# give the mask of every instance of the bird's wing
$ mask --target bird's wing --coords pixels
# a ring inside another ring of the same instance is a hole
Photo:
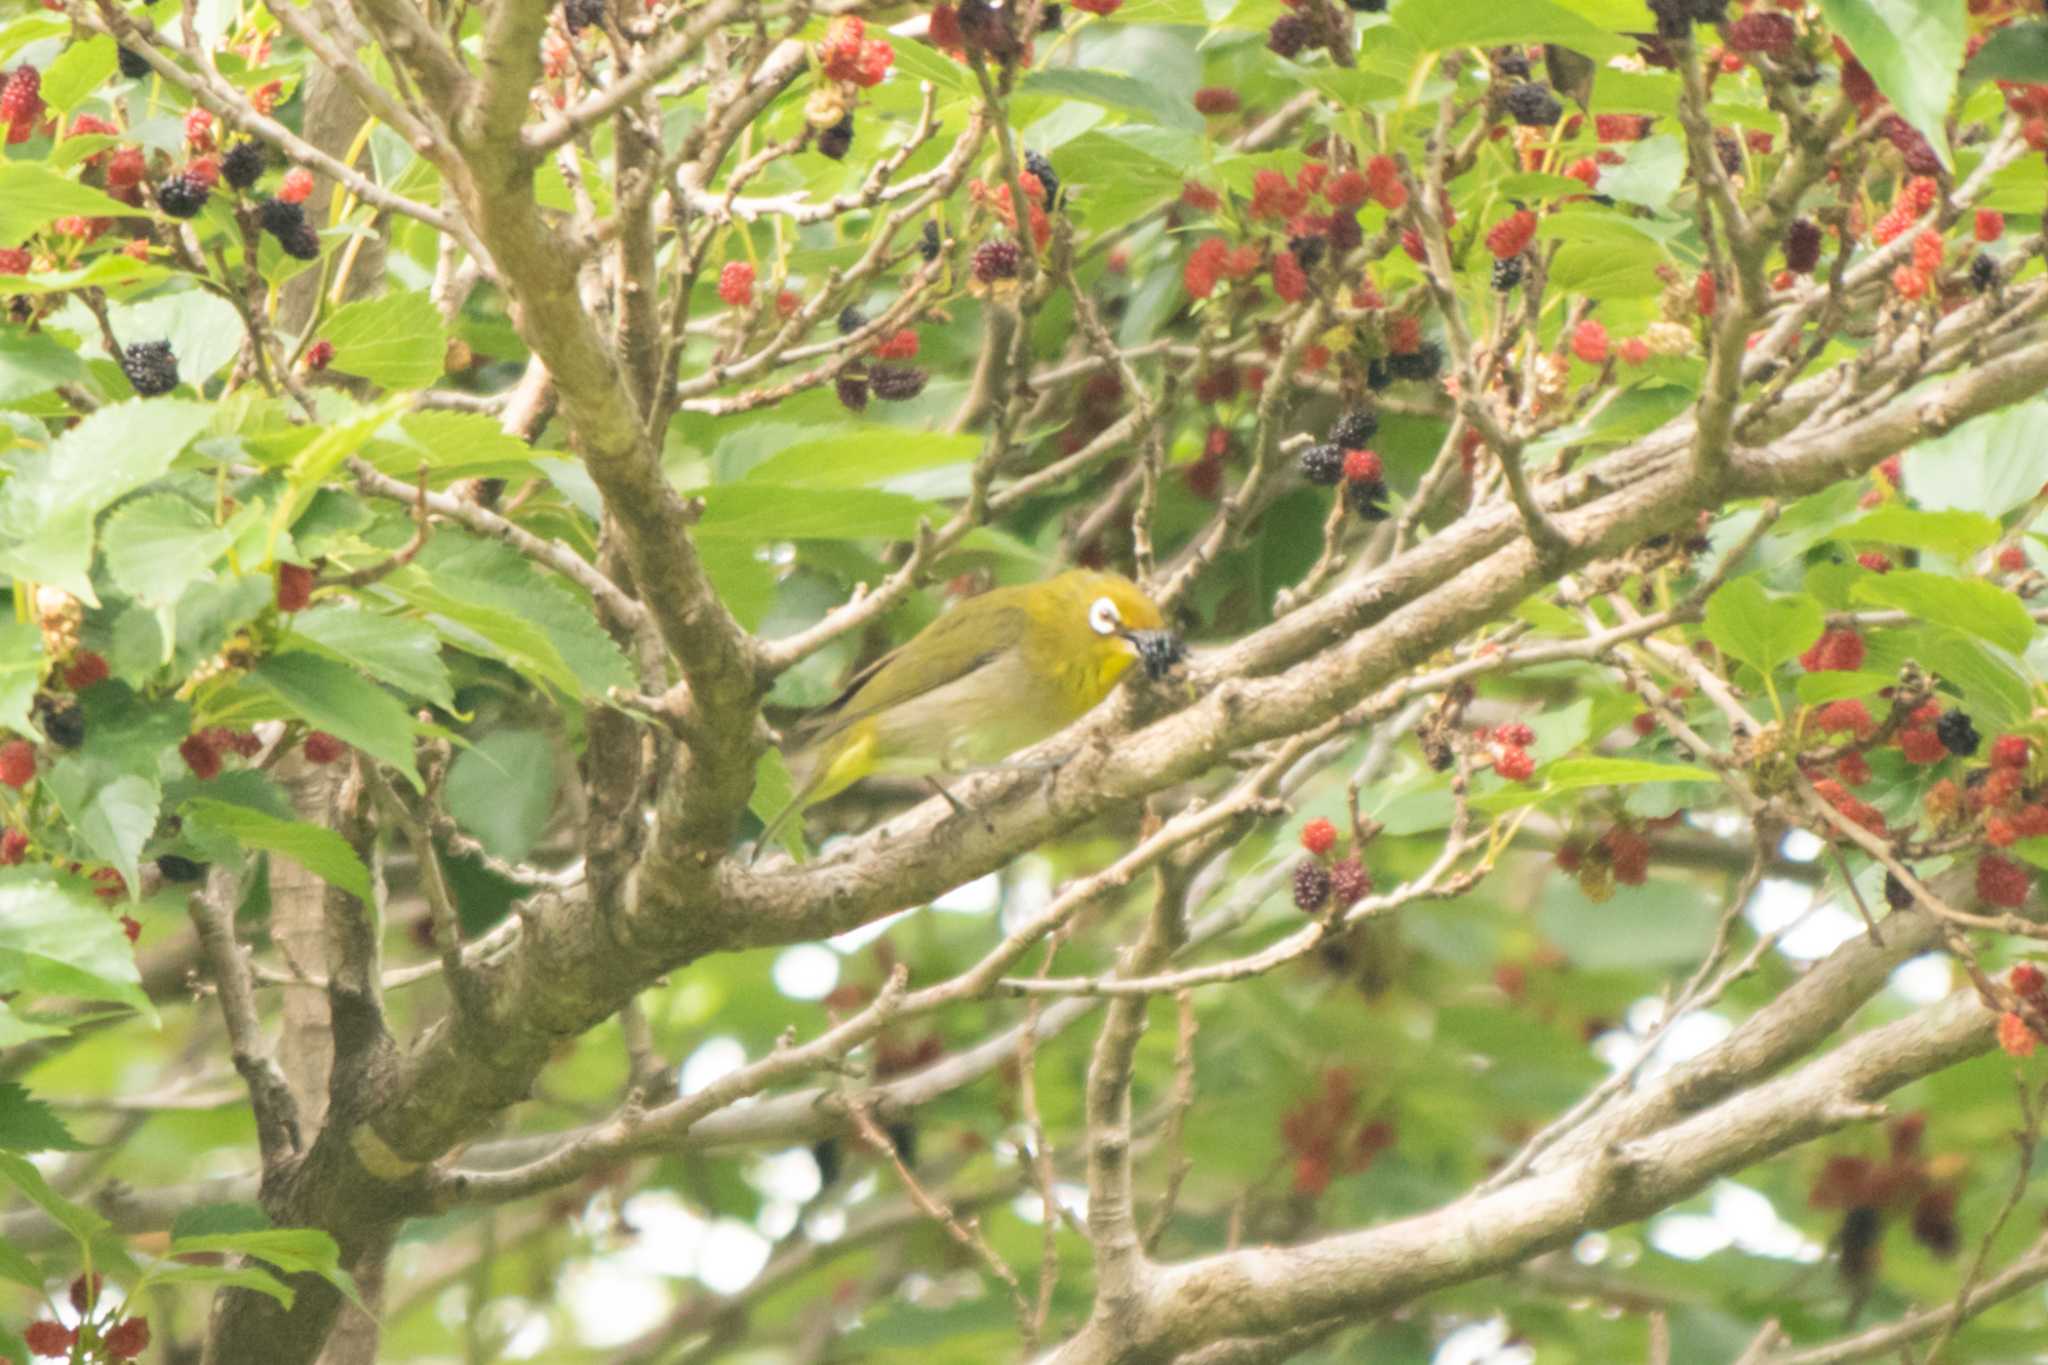
[[[863,719],[949,684],[983,667],[1021,640],[1029,621],[1022,607],[1005,605],[971,612],[952,611],[939,617],[913,640],[921,646],[913,653],[907,645],[888,653],[855,676],[836,699],[822,706],[805,724],[816,728],[802,737],[806,745],[816,745]],[[947,645],[965,629],[975,632],[974,647],[948,649]]]

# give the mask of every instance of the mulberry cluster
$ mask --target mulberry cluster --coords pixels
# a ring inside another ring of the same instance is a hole
[[[158,207],[168,216],[179,219],[192,219],[203,209],[210,193],[209,187],[203,178],[188,171],[166,178],[157,185],[154,192]]]
[[[1512,119],[1521,126],[1546,127],[1555,125],[1562,116],[1563,106],[1549,88],[1541,84],[1525,82],[1511,87],[1502,95],[1502,105]]]
[[[120,368],[138,395],[146,398],[171,392],[179,383],[178,364],[170,344],[166,339],[129,344],[124,348],[119,358]]]
[[[913,367],[876,365],[870,368],[868,379],[869,387],[875,397],[887,401],[906,401],[920,395],[930,377],[927,371]]]
[[[299,203],[272,197],[260,201],[257,207],[258,219],[264,231],[275,237],[287,255],[303,260],[318,259],[320,248],[318,234],[306,220],[303,209]]]
[[[980,244],[973,254],[972,267],[975,278],[985,285],[1017,278],[1022,258],[1021,248],[1015,241],[1003,238],[995,238]]]
[[[1354,513],[1367,522],[1376,522],[1386,519],[1387,513],[1383,463],[1375,451],[1364,449],[1345,450],[1341,472],[1344,480],[1346,503]]]
[[[1361,405],[1347,410],[1329,430],[1328,441],[1345,449],[1363,449],[1378,432],[1378,419],[1375,409]]]
[[[220,166],[221,178],[233,189],[246,190],[253,186],[265,171],[267,164],[266,150],[261,143],[252,139],[246,139],[235,144],[223,155]]]
[[[1311,45],[1313,30],[1308,20],[1301,15],[1290,12],[1282,15],[1274,21],[1269,30],[1266,46],[1277,55],[1291,60]]]
[[[1519,254],[1495,260],[1492,267],[1491,286],[1495,291],[1505,293],[1511,291],[1521,283],[1525,272],[1525,258]]]
[[[1440,374],[1444,360],[1443,348],[1435,341],[1424,341],[1412,352],[1392,354],[1385,361],[1387,372],[1393,380],[1426,381],[1434,380]]]
[[[565,29],[572,35],[579,33],[586,28],[601,25],[605,16],[604,0],[564,0],[561,7]]]
[[[1298,459],[1300,469],[1307,481],[1320,486],[1335,486],[1343,477],[1345,454],[1344,448],[1333,442],[1324,442],[1310,445],[1302,451]]]
[[[819,152],[829,159],[840,160],[846,156],[853,143],[855,129],[853,113],[849,111],[836,123],[818,133],[816,146]]]
[[[1783,244],[1787,268],[1798,274],[1810,274],[1818,266],[1823,244],[1823,235],[1820,227],[1809,219],[1801,218],[1793,221],[1787,228]]]
[[[1727,47],[1740,54],[1761,53],[1775,57],[1785,55],[1796,46],[1798,39],[1797,27],[1789,16],[1780,13],[1759,10],[1740,17],[1726,27]]]
[[[1037,151],[1026,151],[1024,158],[1024,168],[1027,173],[1037,178],[1043,190],[1043,206],[1048,211],[1055,209],[1060,197],[1060,181],[1047,158]]]
[[[133,80],[144,79],[151,75],[152,69],[146,59],[139,53],[126,47],[118,47],[117,52],[117,67],[123,77]]]
[[[1725,21],[1726,0],[1646,0],[1655,17],[1657,37],[1669,41],[1682,41],[1689,38],[1692,24],[1719,24]]]

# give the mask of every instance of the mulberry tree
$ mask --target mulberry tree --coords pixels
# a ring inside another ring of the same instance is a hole
[[[0,648],[0,1357],[285,1362],[439,1359],[1100,1362],[2015,1359],[2048,1327],[2033,1159],[2042,1140],[2048,713],[2038,518],[2048,503],[2048,25],[2036,0],[1041,0],[882,7],[855,0],[45,1],[0,21],[0,557],[13,607]],[[877,776],[763,837],[793,784],[781,740],[955,600],[1079,564],[1128,574],[1192,645],[1038,748],[929,787]]]

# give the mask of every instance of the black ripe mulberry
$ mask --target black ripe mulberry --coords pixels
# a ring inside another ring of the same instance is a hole
[[[1371,892],[1373,883],[1369,872],[1355,855],[1337,861],[1330,869],[1331,892],[1340,907],[1349,907]]]
[[[1350,509],[1364,521],[1374,523],[1385,520],[1389,513],[1386,505],[1387,489],[1383,482],[1375,480],[1351,480],[1345,484],[1344,496]]]
[[[852,145],[855,130],[853,116],[850,111],[838,122],[819,133],[817,141],[818,152],[830,159],[841,160],[846,156]]]
[[[1525,261],[1522,255],[1518,254],[1502,259],[1495,260],[1492,269],[1491,283],[1494,290],[1505,293],[1512,290],[1521,283],[1525,272]]]
[[[1809,219],[1801,218],[1793,221],[1787,228],[1784,240],[1784,249],[1787,268],[1798,274],[1810,274],[1819,263],[1823,242],[1822,229]]]
[[[1346,411],[1331,428],[1328,434],[1328,441],[1344,450],[1366,448],[1378,431],[1378,418],[1375,410],[1369,407],[1356,407]]]
[[[1441,346],[1434,341],[1426,341],[1414,352],[1389,356],[1385,362],[1391,378],[1403,380],[1426,381],[1436,378],[1442,367],[1444,356]]]
[[[1327,247],[1325,239],[1320,236],[1297,236],[1289,239],[1288,249],[1300,266],[1305,270],[1313,269],[1324,257]]]
[[[1026,151],[1024,158],[1024,169],[1039,181],[1043,189],[1043,206],[1049,212],[1057,207],[1061,182],[1047,158],[1037,151]]]
[[[261,177],[267,167],[267,155],[263,144],[254,140],[245,140],[235,144],[223,156],[220,167],[221,178],[231,187],[237,190],[247,190]]]
[[[1386,359],[1382,357],[1373,357],[1368,362],[1366,382],[1368,388],[1376,391],[1386,389],[1391,383],[1394,376]]]
[[[1267,47],[1282,58],[1293,58],[1309,46],[1313,34],[1308,20],[1298,14],[1286,13],[1275,20],[1268,31]]]
[[[1885,900],[1890,908],[1896,911],[1902,911],[1911,907],[1914,903],[1914,895],[1893,872],[1887,871],[1883,887]]]
[[[138,395],[148,397],[168,393],[177,387],[179,380],[177,360],[167,339],[129,344],[118,359],[120,367]]]
[[[874,397],[887,401],[905,401],[916,397],[924,388],[930,376],[927,371],[915,367],[875,365],[869,372],[868,383]]]
[[[1321,910],[1329,898],[1331,890],[1331,875],[1320,861],[1305,859],[1296,865],[1293,876],[1293,895],[1296,906],[1305,913],[1316,913]]]
[[[1533,72],[1525,49],[1518,45],[1506,45],[1493,49],[1488,55],[1495,74],[1505,79],[1517,81],[1527,81]]]
[[[1298,457],[1300,470],[1309,482],[1322,486],[1335,486],[1342,478],[1345,453],[1344,448],[1332,441],[1310,445]]]
[[[157,869],[167,882],[178,883],[193,883],[203,879],[207,869],[205,864],[174,854],[163,854],[156,861]]]
[[[601,25],[604,18],[604,0],[563,0],[562,10],[565,27],[570,34],[577,34],[587,27]]]
[[[302,205],[273,197],[262,199],[258,206],[259,222],[265,231],[281,239],[306,225]]]
[[[1961,757],[1975,755],[1982,741],[1969,715],[1960,709],[1951,709],[1941,714],[1936,723],[1936,734],[1943,745],[1951,754]]]
[[[1041,10],[1040,33],[1061,31],[1063,24],[1063,9],[1061,4],[1045,4]]]
[[[1502,98],[1503,106],[1516,123],[1521,125],[1549,127],[1556,124],[1562,116],[1563,105],[1546,86],[1534,83],[1522,83],[1509,88]]]
[[[861,412],[866,409],[869,399],[868,383],[864,377],[856,374],[841,374],[835,381],[835,394],[844,407],[853,412]]]
[[[855,306],[849,305],[838,314],[836,325],[841,336],[845,336],[857,331],[868,323],[867,317]]]
[[[942,238],[937,222],[933,220],[927,220],[924,225],[919,242],[920,255],[927,263],[936,260],[942,248]]]
[[[1015,241],[999,238],[986,241],[976,248],[973,258],[973,272],[976,279],[985,284],[1017,278],[1021,259],[1021,250]]]
[[[127,79],[136,80],[147,78],[151,73],[152,69],[146,59],[139,53],[126,47],[118,47],[117,52],[117,64],[121,75]]]
[[[171,218],[188,219],[196,216],[203,208],[211,191],[203,181],[188,174],[170,176],[155,187],[155,198],[160,209]]]
[[[1356,12],[1365,13],[1373,13],[1384,12],[1387,8],[1387,0],[1345,0],[1346,6]]]
[[[1979,253],[1972,261],[1969,273],[1970,283],[1974,291],[1981,294],[1989,291],[1997,281],[1998,272],[1997,265],[1988,254]]]

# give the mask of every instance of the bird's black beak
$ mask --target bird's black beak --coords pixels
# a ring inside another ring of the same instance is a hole
[[[1149,680],[1155,682],[1163,680],[1187,655],[1185,644],[1176,633],[1168,630],[1125,630],[1118,631],[1119,636],[1132,645],[1145,669]]]

